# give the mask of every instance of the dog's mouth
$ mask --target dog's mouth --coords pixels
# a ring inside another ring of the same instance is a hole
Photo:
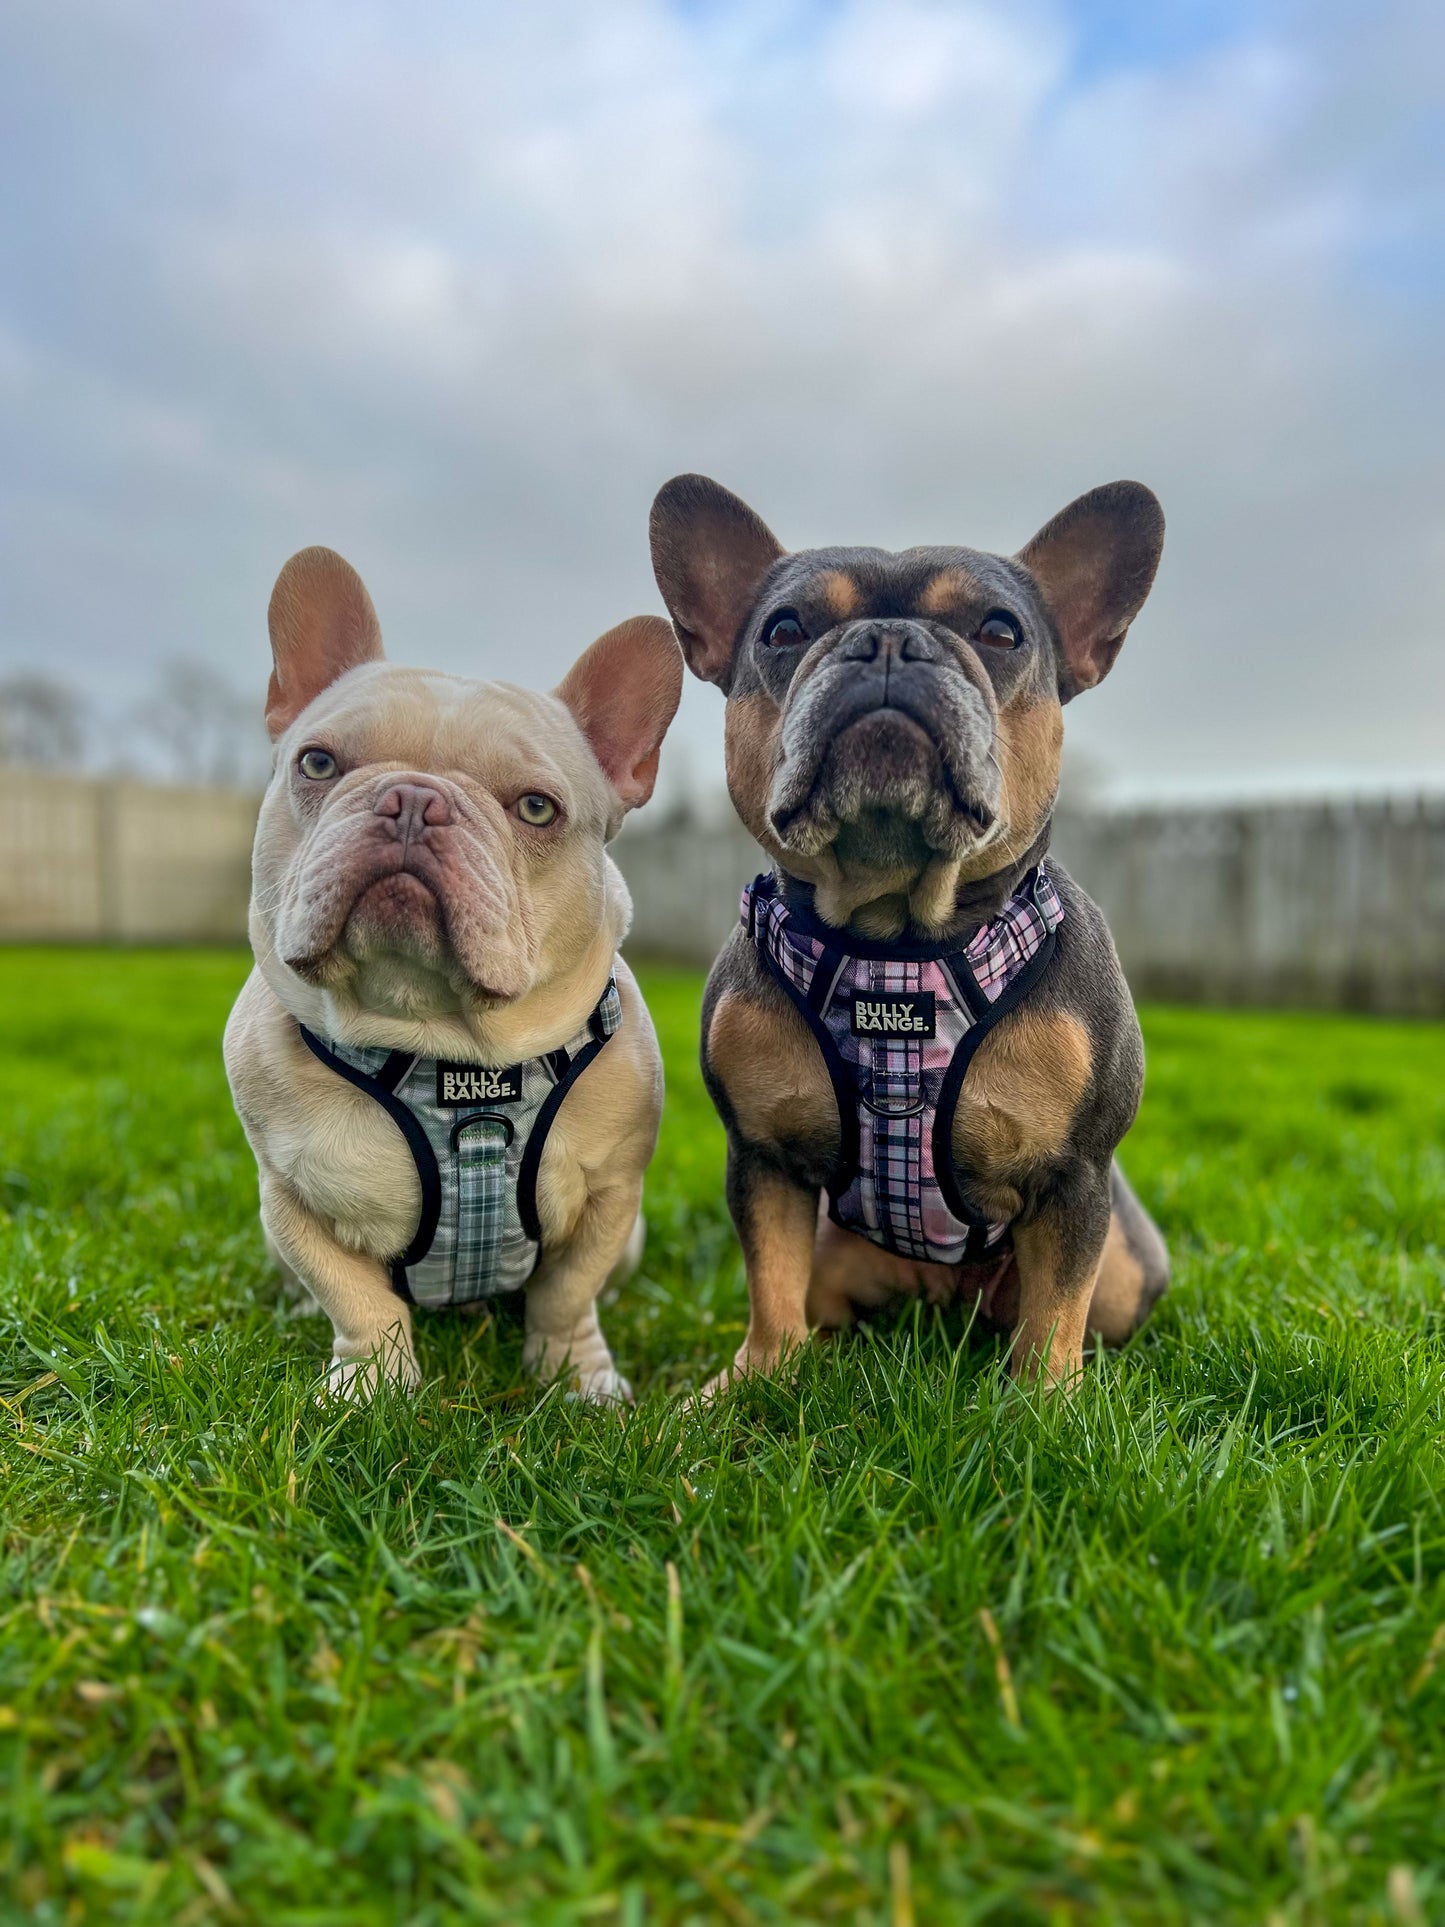
[[[441,918],[440,900],[433,886],[412,869],[404,867],[366,883],[359,891],[348,921],[374,922],[384,927],[404,930],[439,923]]]
[[[349,982],[355,994],[374,980],[385,979],[388,1004],[411,978],[418,996],[429,986],[447,985],[469,1003],[497,1006],[514,1001],[525,989],[514,944],[489,942],[475,925],[475,912],[424,847],[413,844],[410,849],[374,851],[365,867],[333,891],[327,913],[306,921],[303,927],[312,942],[283,959],[296,974],[317,987],[335,989]]]
[[[451,955],[444,905],[435,886],[412,869],[404,867],[366,882],[358,891],[342,930],[339,946],[353,961],[364,963],[381,954],[417,962],[432,970],[449,962]]]
[[[925,720],[892,702],[841,719],[832,734],[783,758],[769,797],[768,820],[782,847],[809,855],[834,845],[840,856],[868,854],[875,861],[901,862],[936,855],[961,856],[985,842],[997,828],[1000,784],[990,722],[968,717],[969,728],[954,730],[938,726],[951,718]]]

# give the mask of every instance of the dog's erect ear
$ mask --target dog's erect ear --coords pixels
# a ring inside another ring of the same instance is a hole
[[[382,638],[374,607],[360,576],[340,555],[325,547],[310,547],[293,555],[280,572],[269,603],[268,622],[274,665],[269,685],[264,719],[273,739],[282,734],[315,696],[353,666],[383,658]]]
[[[651,509],[650,536],[654,572],[690,669],[701,678],[729,688],[736,638],[765,573],[784,550],[766,526],[738,497],[705,476],[688,474],[673,478],[660,489]]]
[[[638,616],[625,621],[601,637],[579,658],[555,692],[576,718],[610,784],[628,810],[640,806],[651,796],[657,775],[661,743],[679,705],[682,683],[682,659],[670,625],[659,616]]]
[[[1038,584],[1053,616],[1062,646],[1060,695],[1063,702],[1098,683],[1111,669],[1130,625],[1147,597],[1159,563],[1164,534],[1164,515],[1156,496],[1141,483],[1121,481],[1098,487],[1074,501],[1040,530],[1016,557]]]

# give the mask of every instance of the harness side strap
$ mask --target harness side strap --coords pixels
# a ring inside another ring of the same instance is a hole
[[[536,1193],[542,1155],[553,1123],[563,1101],[575,1082],[606,1045],[612,1032],[592,1037],[569,1061],[539,1108],[524,1150],[517,1178],[517,1210],[523,1232],[538,1247],[537,1264],[541,1263],[542,1241]]]
[[[859,1169],[860,1131],[856,1097],[838,1046],[821,1014],[841,969],[842,958],[835,952],[827,949],[816,965],[812,981],[813,987],[821,987],[820,1005],[800,991],[774,959],[768,942],[766,920],[759,918],[754,929],[754,946],[766,972],[790,999],[808,1025],[821,1052],[837,1106],[840,1131],[839,1154],[825,1190],[832,1201],[848,1189]]]
[[[1031,993],[1052,960],[1056,945],[1057,927],[1047,930],[1039,949],[994,1002],[988,1006],[963,1036],[945,1072],[939,1092],[933,1132],[934,1175],[949,1209],[962,1221],[987,1231],[982,1215],[962,1197],[953,1155],[952,1132],[957,1105],[969,1066],[985,1038],[995,1026]],[[951,961],[950,972],[962,991],[971,986],[978,996],[966,959],[960,958]]]
[[[589,1040],[574,1054],[564,1047],[545,1057],[555,1081],[534,1118],[518,1171],[516,1205],[520,1224],[526,1236],[538,1247],[534,1272],[542,1257],[542,1237],[536,1197],[542,1153],[559,1109],[573,1085],[621,1025],[621,1010],[614,973],[588,1019]]]
[[[400,1294],[410,1300],[404,1269],[425,1259],[435,1236],[441,1208],[441,1181],[435,1153],[422,1125],[406,1104],[395,1096],[393,1087],[413,1059],[407,1059],[389,1085],[385,1080],[401,1053],[393,1053],[379,1077],[367,1076],[333,1052],[303,1024],[297,1024],[304,1044],[320,1062],[379,1103],[400,1131],[413,1158],[421,1188],[421,1207],[416,1231],[408,1247],[392,1265],[392,1282]]]

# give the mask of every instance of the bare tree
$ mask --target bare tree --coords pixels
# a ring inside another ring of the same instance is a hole
[[[250,787],[264,782],[269,760],[258,704],[243,697],[223,673],[204,661],[179,657],[164,664],[157,675],[154,694],[141,706],[138,719],[142,730],[158,750],[166,774],[175,781]]]
[[[85,698],[69,684],[38,671],[19,671],[0,681],[0,762],[52,768],[79,768],[85,760],[89,716]]]

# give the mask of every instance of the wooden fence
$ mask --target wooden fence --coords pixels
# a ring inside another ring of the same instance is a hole
[[[1396,799],[1075,813],[1059,821],[1055,845],[1062,860],[1105,910],[1135,993],[1194,1001],[1332,1006],[1410,1014],[1445,1014],[1445,796]],[[46,773],[0,768],[0,939],[147,942],[244,941],[255,796],[235,792],[170,788],[130,781],[78,781]],[[761,866],[761,855],[736,823],[650,822],[645,815],[626,829],[614,848],[635,900],[630,952],[705,965],[736,918],[739,887]]]
[[[1445,1015],[1445,796],[1399,799],[1081,812],[1059,819],[1054,840],[1058,857],[1104,910],[1135,994],[1194,1002],[1340,1007],[1402,1014]],[[644,818],[621,837],[616,851],[635,898],[631,949],[699,964],[710,958],[736,918],[739,887],[762,866],[761,854],[739,826],[704,833],[684,825],[648,825]]]
[[[81,780],[5,766],[0,771],[0,937],[10,940],[157,942],[244,941],[256,796],[223,790],[161,786],[130,780]]]

